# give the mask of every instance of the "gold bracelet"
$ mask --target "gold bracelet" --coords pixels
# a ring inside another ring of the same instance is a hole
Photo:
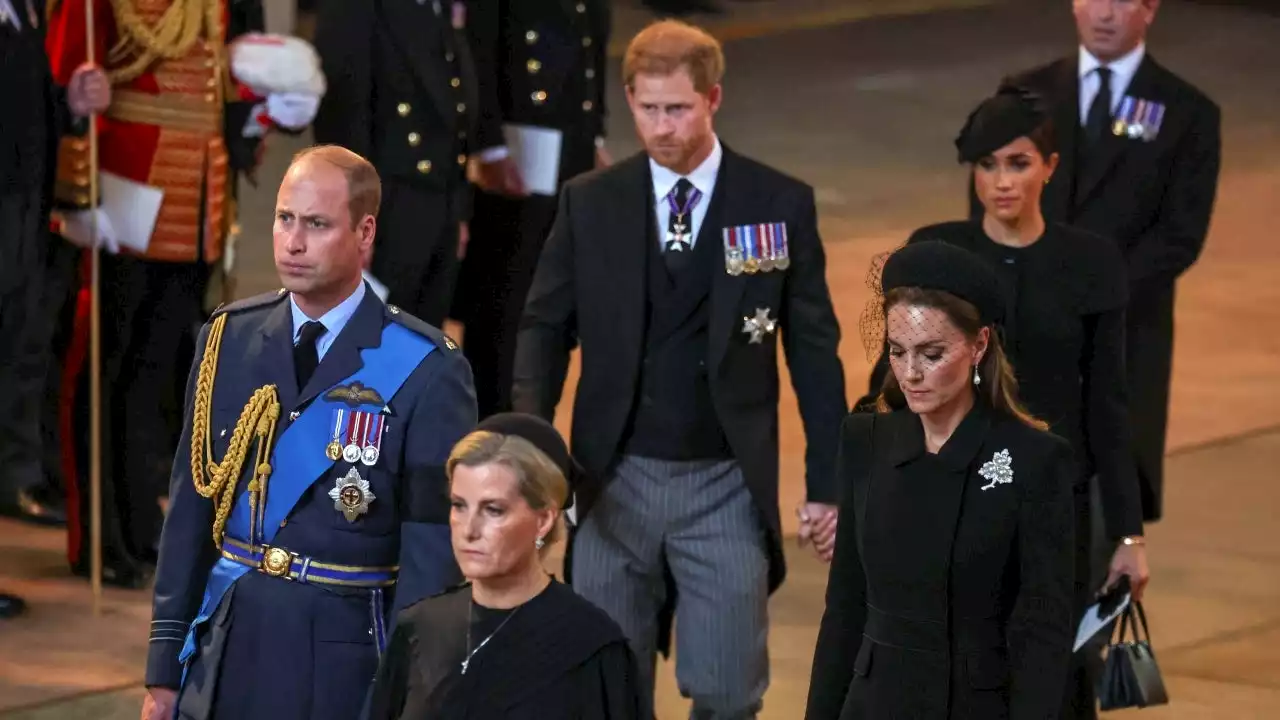
[[[1145,546],[1145,538],[1142,536],[1126,536],[1121,539],[1121,544],[1128,546]]]

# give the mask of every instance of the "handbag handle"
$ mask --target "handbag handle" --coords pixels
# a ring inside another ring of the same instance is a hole
[[[1117,642],[1123,643],[1126,635],[1129,622],[1133,621],[1133,633],[1135,642],[1142,642],[1138,632],[1138,624],[1141,623],[1142,634],[1149,645],[1151,641],[1147,620],[1141,602],[1132,601],[1122,615]],[[1133,618],[1135,610],[1137,617]]]

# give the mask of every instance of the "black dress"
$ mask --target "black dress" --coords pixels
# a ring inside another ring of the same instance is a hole
[[[1058,717],[1071,648],[1072,481],[1076,471],[1066,442],[978,404],[937,454],[926,453],[921,419],[905,409],[887,414],[856,413],[842,427],[839,479],[842,484],[841,519],[813,667],[806,718],[810,720],[949,719],[954,718],[1034,720]]]
[[[468,584],[408,606],[402,611],[375,680],[368,720],[488,720],[495,717],[511,720],[632,720],[639,717],[639,699],[634,658],[620,629],[606,614],[555,580],[545,591],[514,610],[494,610],[473,604]],[[465,675],[461,665],[468,655],[468,644],[472,652]]]
[[[1033,414],[1049,424],[1051,431],[1068,441],[1076,453],[1081,474],[1077,481],[1081,493],[1087,492],[1085,480],[1096,472],[1108,536],[1113,539],[1142,532],[1141,501],[1130,439],[1125,372],[1125,308],[1127,297],[1124,259],[1112,243],[1103,238],[1059,224],[1049,224],[1042,238],[1021,249],[998,244],[985,234],[980,221],[958,221],[923,227],[907,241],[938,240],[961,246],[990,261],[1002,279],[1009,298],[1003,341],[1019,384],[1019,396]],[[889,368],[883,354],[872,376],[871,391],[877,393]]]

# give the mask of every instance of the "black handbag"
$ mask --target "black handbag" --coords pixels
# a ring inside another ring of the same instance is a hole
[[[1098,696],[1102,711],[1168,704],[1169,700],[1151,644],[1146,618],[1141,603],[1134,602],[1122,613],[1117,640],[1108,646],[1102,675],[1099,681]],[[1133,628],[1133,641],[1126,641],[1127,628],[1132,621]],[[1138,636],[1138,625],[1140,621],[1144,640]]]

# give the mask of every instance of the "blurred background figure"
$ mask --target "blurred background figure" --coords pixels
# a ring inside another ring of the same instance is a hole
[[[541,145],[554,150],[558,141],[558,167],[550,170],[555,187],[533,189],[522,177],[520,185],[507,188],[503,179],[481,169],[472,220],[451,316],[466,326],[462,346],[475,374],[480,417],[509,410],[516,334],[537,261],[555,216],[559,186],[573,177],[610,162],[605,147],[605,80],[611,17],[609,0],[485,0],[473,3],[469,29],[474,45],[481,93],[494,96],[481,106],[499,110],[497,122],[482,122],[481,129],[513,134],[527,154],[538,153]],[[483,152],[480,159],[505,157],[509,151],[504,145]],[[500,145],[507,141],[501,137],[480,139],[483,145]]]

